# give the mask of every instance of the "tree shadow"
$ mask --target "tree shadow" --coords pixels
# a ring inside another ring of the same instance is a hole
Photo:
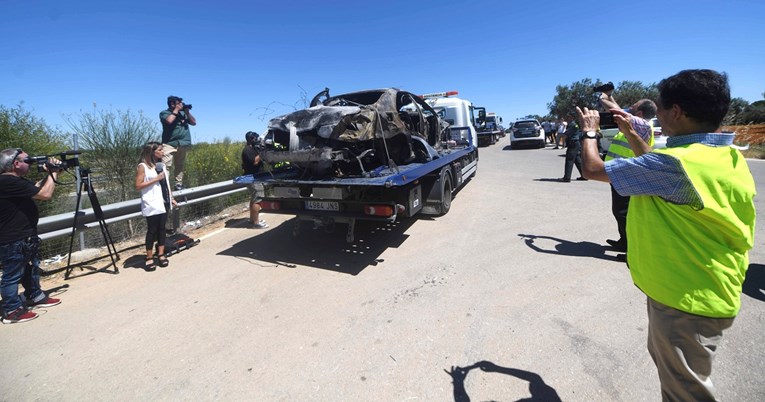
[[[321,228],[314,230],[309,222],[301,222],[299,235],[293,236],[293,230],[298,221],[296,217],[276,226],[265,230],[251,229],[253,236],[234,244],[217,254],[260,261],[290,268],[300,265],[354,275],[358,275],[364,269],[369,266],[375,266],[382,262],[380,255],[389,248],[398,248],[409,236],[404,233],[418,219],[410,218],[395,222],[357,221],[355,227],[355,236],[353,243],[347,243],[345,235],[348,226],[344,224],[336,224],[334,232],[328,233]]]
[[[761,264],[750,264],[742,287],[742,292],[747,295],[753,298],[761,301],[765,301],[765,265]]]
[[[529,382],[529,391],[532,397],[519,399],[517,401],[557,402],[561,401],[555,389],[545,383],[541,376],[535,373],[523,370],[499,366],[489,361],[480,361],[472,365],[466,367],[452,366],[451,371],[443,370],[452,377],[453,389],[453,394],[455,402],[470,402],[470,398],[464,386],[464,381],[468,373],[472,370],[478,368],[485,372],[493,372],[512,376],[520,379]]]
[[[518,234],[525,242],[529,248],[540,253],[571,256],[574,257],[586,257],[597,258],[612,261],[623,261],[617,256],[607,255],[605,252],[608,247],[592,242],[574,242],[550,236],[545,236],[525,234]],[[557,242],[552,249],[544,249],[534,241],[539,239],[548,240]]]

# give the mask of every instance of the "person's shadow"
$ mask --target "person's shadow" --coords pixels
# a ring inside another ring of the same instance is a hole
[[[452,366],[450,371],[443,370],[452,377],[453,391],[455,402],[470,402],[470,398],[464,386],[464,381],[469,371],[478,368],[485,372],[493,372],[512,376],[528,382],[531,397],[516,400],[518,401],[559,402],[561,400],[554,388],[546,384],[538,374],[518,369],[502,367],[488,361],[480,361],[472,365],[466,367]]]
[[[616,256],[607,255],[605,252],[608,247],[592,242],[574,242],[550,236],[545,236],[525,234],[518,234],[525,242],[528,247],[535,251],[541,253],[562,255],[578,257],[587,257],[598,258],[611,261],[622,261]],[[539,239],[555,241],[554,249],[546,249],[534,242]]]
[[[742,287],[742,292],[747,295],[753,298],[761,301],[765,301],[765,265],[761,264],[750,264],[748,268],[745,280]]]

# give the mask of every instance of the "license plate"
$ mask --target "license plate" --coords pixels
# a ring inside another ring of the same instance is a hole
[[[330,211],[339,211],[339,203],[331,201],[305,201],[305,207],[307,210]]]

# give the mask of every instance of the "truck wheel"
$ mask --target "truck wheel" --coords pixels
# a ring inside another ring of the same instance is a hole
[[[448,173],[444,173],[441,181],[442,185],[441,206],[441,214],[443,215],[449,212],[452,200],[452,186],[451,177]]]

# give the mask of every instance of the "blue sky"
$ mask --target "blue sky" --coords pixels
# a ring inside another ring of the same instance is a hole
[[[242,138],[247,130],[264,131],[269,118],[300,108],[326,86],[332,94],[394,86],[417,94],[457,89],[462,97],[510,120],[529,114],[545,114],[558,86],[589,78],[617,82],[628,80],[650,84],[686,68],[708,68],[728,72],[733,96],[752,102],[761,99],[765,88],[765,1],[656,1],[624,2],[582,1],[352,1],[170,1],[0,0],[0,104],[10,108],[20,103],[50,125],[67,131],[65,119],[98,109],[140,112],[157,121],[168,95],[177,95],[192,103],[199,124],[191,130],[195,142]]]

